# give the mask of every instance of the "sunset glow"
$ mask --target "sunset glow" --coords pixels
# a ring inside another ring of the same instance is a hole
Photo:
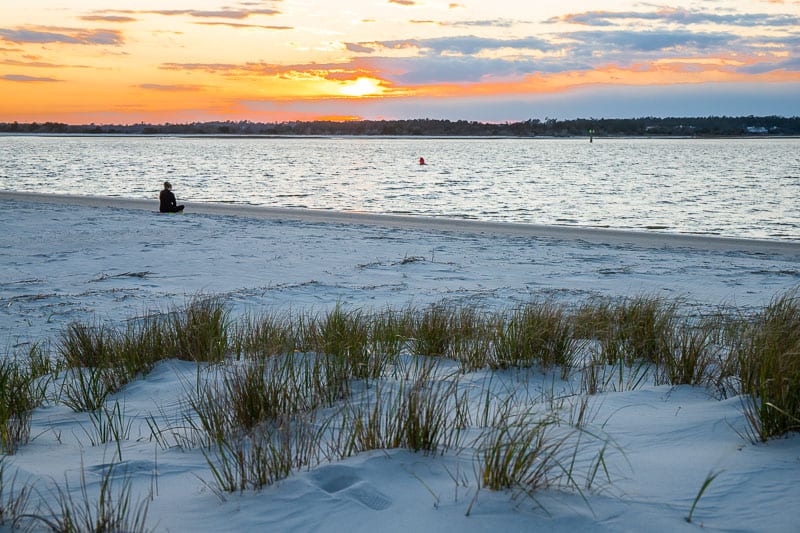
[[[710,102],[707,114],[800,114],[800,0],[722,0],[712,3],[695,0],[679,0],[668,7],[622,0],[588,4],[579,0],[520,2],[509,0],[452,3],[433,0],[344,0],[339,2],[276,0],[221,3],[212,0],[148,2],[81,0],[65,5],[51,0],[38,0],[24,4],[5,2],[0,9],[0,121],[58,121],[70,123],[117,123],[225,120],[285,121],[339,117],[372,119],[421,117],[499,121],[549,117],[630,116],[650,105],[650,115],[692,114],[700,99]]]
[[[379,79],[360,77],[352,82],[347,84],[339,90],[341,93],[347,96],[359,97],[377,95],[381,94],[383,91]]]

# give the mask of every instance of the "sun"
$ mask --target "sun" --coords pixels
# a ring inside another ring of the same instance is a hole
[[[355,80],[348,81],[347,84],[340,88],[339,91],[346,96],[357,97],[369,96],[382,94],[384,91],[381,80],[367,77],[360,77]]]

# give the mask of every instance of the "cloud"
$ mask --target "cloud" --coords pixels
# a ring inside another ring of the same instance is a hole
[[[723,32],[693,32],[686,30],[648,30],[635,32],[621,31],[592,31],[568,33],[562,36],[583,45],[584,54],[593,56],[623,52],[627,54],[641,52],[652,52],[676,49],[699,51],[706,51],[729,47],[740,39],[737,35]]]
[[[405,6],[412,6],[416,5],[416,2],[412,0],[389,0],[387,1],[391,4],[395,4]]]
[[[153,14],[165,16],[187,16],[197,18],[223,18],[227,19],[240,20],[259,15],[270,16],[281,14],[280,10],[272,9],[228,9],[218,10],[192,10],[188,9],[182,10],[159,10],[137,11],[110,11],[117,13],[140,14]]]
[[[159,68],[163,70],[178,71],[201,71],[209,73],[237,75],[246,74],[251,74],[274,75],[284,72],[284,69],[278,66],[262,63],[246,63],[242,64],[228,63],[162,63]]]
[[[360,62],[351,62],[342,63],[318,63],[283,65],[268,64],[263,62],[233,63],[163,63],[159,68],[164,70],[177,71],[199,71],[226,76],[286,76],[301,73],[306,76],[330,79],[351,79],[358,76],[372,75],[376,73]]]
[[[203,21],[201,22],[196,22],[193,24],[212,26],[223,26],[236,29],[255,29],[278,30],[292,30],[296,28],[289,26],[267,25],[259,25],[230,22],[221,22]]]
[[[630,22],[647,21],[685,25],[698,24],[709,24],[744,27],[795,27],[800,25],[800,17],[794,15],[753,13],[741,14],[717,14],[696,10],[689,10],[677,8],[664,8],[649,12],[641,12],[631,11],[623,12],[601,11],[591,11],[560,16],[548,20],[547,22],[565,22],[575,24],[599,27],[612,26],[622,21]]]
[[[800,91],[800,82],[777,84],[737,84],[721,83],[642,87],[592,87],[554,93],[518,95],[499,98],[493,95],[484,97],[464,96],[444,99],[427,97],[376,99],[355,101],[329,99],[325,100],[276,103],[261,101],[240,102],[247,110],[271,112],[281,111],[290,116],[301,114],[322,116],[334,114],[347,114],[375,120],[388,119],[437,118],[455,120],[473,120],[494,122],[552,118],[567,119],[583,117],[615,118],[728,115],[757,115],[800,116],[800,99],[795,98]]]
[[[554,70],[585,68],[581,65],[570,63],[561,63],[556,67],[545,62],[539,62],[529,59],[512,60],[495,58],[479,58],[468,56],[432,56],[406,58],[364,57],[341,63],[277,65],[260,62],[242,63],[165,63],[159,67],[164,70],[177,71],[198,71],[230,77],[251,76],[291,76],[297,74],[331,80],[349,80],[363,75],[385,80],[390,83],[410,86],[443,83],[475,83],[488,80],[503,80],[520,79],[532,72],[545,72]]]
[[[678,82],[684,74],[719,73],[759,74],[779,70],[795,71],[798,65],[785,57],[785,50],[797,45],[795,37],[772,37],[767,48],[757,37],[745,38],[730,32],[694,32],[687,29],[630,31],[598,29],[512,39],[490,38],[467,35],[434,38],[344,43],[346,50],[356,56],[348,61],[324,64],[311,63],[279,65],[260,62],[238,63],[166,63],[160,68],[172,70],[202,71],[226,77],[249,76],[303,77],[333,80],[367,76],[383,80],[396,88],[443,84],[512,83],[535,76],[572,73],[577,80],[590,71],[616,67],[632,78],[640,74],[642,79],[656,79],[656,71],[672,72]],[[617,83],[609,76],[608,82]],[[666,80],[665,73],[659,80]]]
[[[38,61],[34,60],[24,61],[9,59],[0,60],[0,64],[33,68],[46,68],[50,69],[67,68],[90,68],[89,66],[83,65],[54,64],[54,63]]]
[[[358,63],[368,70],[379,72],[381,76],[395,83],[403,85],[420,85],[450,83],[476,83],[490,79],[519,79],[532,72],[545,70],[547,66],[531,60],[512,60],[488,58],[477,58],[468,56],[456,57],[444,57],[432,56],[421,58],[364,58]]]
[[[74,28],[63,28],[45,27],[30,29],[26,28],[16,29],[8,29],[0,28],[0,39],[18,44],[27,43],[54,43],[88,45],[121,45],[124,41],[122,33],[115,30],[90,30]]]
[[[0,79],[8,81],[16,82],[33,83],[45,83],[58,82],[63,81],[53,78],[39,77],[35,77],[23,75],[17,75],[10,74],[6,75],[0,76]]]
[[[518,79],[534,72],[545,72],[588,68],[585,64],[573,61],[570,57],[547,58],[547,54],[559,49],[547,41],[536,37],[513,39],[496,39],[473,36],[457,36],[440,38],[399,40],[355,43],[345,43],[346,48],[352,52],[369,55],[357,59],[357,64],[373,72],[379,73],[382,78],[398,84],[415,85],[446,83],[474,83],[489,79],[498,80]],[[410,57],[390,57],[377,54],[388,51],[410,51],[418,53]],[[485,57],[502,53],[504,57]],[[529,54],[531,50],[538,52],[535,57]]]
[[[445,22],[427,19],[425,20],[411,20],[410,22],[414,24],[434,24],[443,27],[462,27],[469,28],[473,27],[488,28],[510,28],[522,21],[506,19],[467,20],[463,21]]]
[[[346,43],[347,50],[360,55],[358,64],[379,74],[381,78],[399,85],[449,84],[515,80],[538,74],[579,73],[615,65],[629,72],[651,69],[660,62],[663,69],[673,69],[677,77],[682,73],[711,71],[748,74],[757,74],[778,70],[797,71],[797,62],[784,56],[799,45],[797,36],[763,38],[742,36],[731,32],[701,32],[684,29],[648,29],[637,31],[598,29],[587,31],[566,32],[544,36],[513,39],[494,39],[470,36]],[[732,56],[736,60],[724,61]]]
[[[190,85],[176,84],[172,85],[156,84],[141,84],[136,87],[147,90],[170,92],[194,92],[203,90],[205,87],[198,85]]]
[[[595,67],[609,64],[628,65],[651,61],[704,59],[721,62],[727,58],[735,58],[725,69],[745,73],[755,74],[783,69],[798,72],[798,62],[785,57],[795,58],[800,39],[796,36],[778,37],[745,37],[727,32],[693,32],[686,30],[665,31],[653,30],[635,32],[619,30],[597,30],[562,34],[569,41],[564,53],[574,61]],[[739,62],[746,66],[732,66]]]
[[[272,9],[242,10],[228,9],[222,9],[224,10],[210,11],[192,11],[188,12],[189,16],[200,18],[218,18],[245,19],[254,16],[260,15],[269,16],[278,15],[280,11]]]
[[[112,15],[87,15],[79,17],[82,20],[92,22],[100,21],[100,22],[123,23],[134,22],[138,20],[133,17],[128,16]]]
[[[789,59],[781,61],[777,61],[772,63],[768,62],[763,62],[738,68],[737,71],[749,74],[759,74],[782,70],[796,72],[800,72],[800,57],[794,57]]]
[[[520,49],[549,50],[553,49],[553,45],[542,39],[534,37],[515,39],[498,39],[473,36],[454,36],[437,38],[400,40],[352,43],[348,43],[347,47],[358,47],[365,50],[374,51],[380,49],[394,50],[409,49],[417,49],[426,54],[434,55],[451,54],[473,55],[484,51],[501,49],[505,48]]]
[[[366,46],[362,44],[352,43],[345,43],[345,46],[348,51],[356,53],[371,53],[375,51],[375,48],[373,47]]]
[[[486,20],[472,20],[440,23],[441,26],[458,27],[484,27],[505,28],[509,28],[521,22],[508,19],[488,19]]]
[[[699,31],[688,28],[685,24],[669,28],[641,24],[636,28],[600,28],[583,31],[565,31],[513,39],[490,38],[465,35],[424,39],[349,42],[344,45],[349,52],[369,57],[375,71],[389,73],[384,77],[400,83],[424,83],[474,81],[493,76],[498,78],[548,72],[580,71],[614,65],[633,67],[661,61],[682,60],[687,70],[706,69],[716,61],[716,70],[737,71],[737,63],[749,65],[754,74],[779,69],[796,70],[795,63],[786,57],[796,57],[800,36],[796,33],[789,34],[740,32],[733,28],[716,31]],[[800,22],[797,17],[778,15],[717,15],[673,9],[661,9],[650,13],[630,13],[590,12],[585,14],[599,25],[606,24],[609,18],[639,16],[662,20],[734,20],[740,23],[774,22],[782,25],[789,20]],[[514,23],[504,18],[447,23],[453,25],[503,27]],[[708,60],[704,66],[692,65],[693,59]],[[723,65],[725,58],[738,58]]]

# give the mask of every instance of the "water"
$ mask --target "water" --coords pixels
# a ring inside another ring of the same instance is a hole
[[[257,205],[406,214],[520,223],[555,224],[800,241],[800,139],[595,139],[594,144],[582,139],[305,138],[92,137],[0,136],[0,190],[156,199],[164,179],[172,182],[179,201],[239,203]],[[426,158],[427,166],[417,165],[420,156]]]

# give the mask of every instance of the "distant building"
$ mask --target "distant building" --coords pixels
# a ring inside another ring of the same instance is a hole
[[[767,134],[768,132],[767,128],[763,127],[747,126],[746,130],[748,134]]]

